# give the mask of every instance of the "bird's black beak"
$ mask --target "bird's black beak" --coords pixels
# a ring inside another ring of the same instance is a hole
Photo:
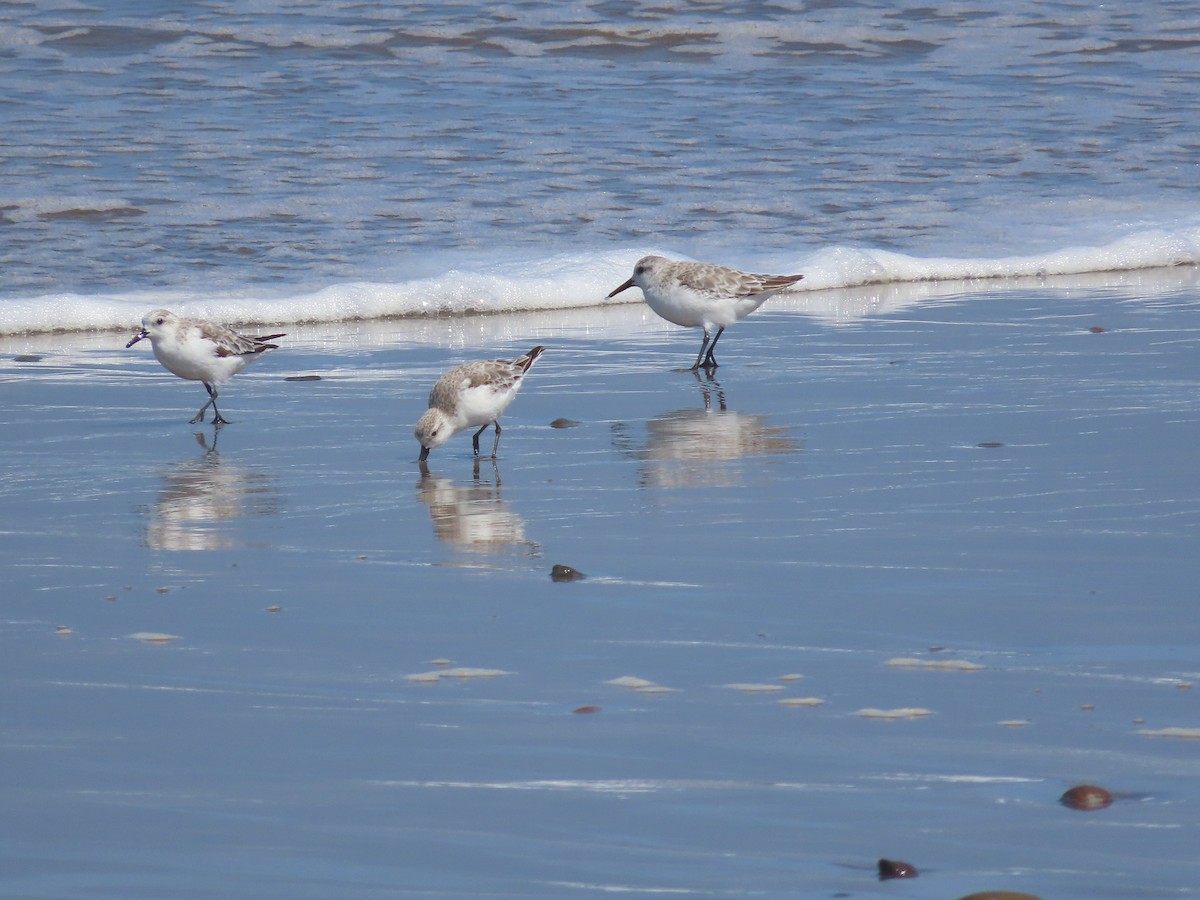
[[[605,299],[608,299],[635,285],[634,279],[632,277],[608,294]]]
[[[141,329],[126,345],[126,350],[141,340],[148,337],[148,333],[145,329]]]
[[[418,462],[425,462],[429,456],[430,450],[428,447],[422,446]]]

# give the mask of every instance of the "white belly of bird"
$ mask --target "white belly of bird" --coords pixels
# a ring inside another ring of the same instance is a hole
[[[698,293],[687,288],[674,288],[663,291],[653,291],[645,294],[646,302],[657,315],[677,325],[710,329],[727,327],[757,309],[766,298],[755,297],[729,298],[716,298]]]
[[[246,366],[246,358],[239,356],[220,357],[215,354],[215,346],[205,342],[197,342],[190,344],[168,344],[162,341],[156,341],[153,345],[155,356],[164,367],[181,378],[219,384],[224,382]],[[191,347],[198,347],[199,351],[188,352]]]
[[[479,386],[466,390],[461,398],[458,409],[458,417],[464,427],[481,426],[491,422],[502,414],[515,395],[515,390],[497,392],[489,386]]]

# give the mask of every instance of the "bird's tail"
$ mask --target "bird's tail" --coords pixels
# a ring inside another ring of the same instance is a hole
[[[286,336],[286,333],[279,333],[263,336],[253,337],[249,338],[257,345],[254,352],[261,352],[271,349],[278,349],[279,345],[268,342]]]
[[[761,281],[760,292],[775,292],[783,290],[793,285],[805,277],[801,274],[796,274],[792,275],[757,275],[753,276]]]
[[[538,345],[533,348],[526,354],[513,361],[514,367],[520,370],[522,374],[526,373],[546,348],[542,345]]]

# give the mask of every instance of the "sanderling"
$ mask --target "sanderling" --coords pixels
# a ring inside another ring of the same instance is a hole
[[[431,450],[442,445],[456,433],[472,426],[481,426],[473,437],[474,455],[479,456],[479,437],[490,424],[495,427],[495,440],[492,453],[494,459],[500,442],[501,428],[498,419],[516,395],[524,376],[545,348],[539,345],[515,360],[490,360],[465,363],[449,370],[436,382],[429,395],[429,409],[420,417],[415,429],[415,435],[421,444],[420,461],[425,461]]]
[[[713,349],[725,328],[756,310],[770,296],[795,284],[804,275],[768,275],[744,273],[724,266],[688,261],[675,261],[657,256],[645,256],[637,262],[632,277],[607,295],[606,300],[633,286],[642,288],[646,302],[655,313],[674,324],[704,328],[704,339],[693,369],[717,367]]]
[[[142,328],[126,345],[127,349],[145,338],[150,338],[155,357],[168,370],[179,377],[203,382],[210,399],[189,422],[200,423],[210,404],[214,411],[213,425],[228,424],[217,409],[218,386],[239,372],[260,354],[279,345],[267,342],[286,335],[281,333],[256,337],[244,336],[224,326],[201,320],[180,317],[163,308],[146,313],[142,320]]]

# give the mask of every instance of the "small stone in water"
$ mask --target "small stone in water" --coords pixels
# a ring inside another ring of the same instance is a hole
[[[914,878],[918,876],[917,868],[906,862],[881,858],[878,861],[879,880],[886,880],[900,878]]]
[[[1113,803],[1113,796],[1109,791],[1099,786],[1085,784],[1073,787],[1066,791],[1060,798],[1059,802],[1069,808],[1082,811],[1088,811],[1106,808]]]
[[[551,577],[554,582],[566,582],[580,580],[586,577],[585,574],[570,566],[559,564],[554,564],[551,571]]]
[[[601,711],[601,707],[594,705],[584,705],[573,710],[573,713],[578,714],[593,714]]]
[[[580,424],[578,421],[563,417],[559,417],[549,423],[552,428],[560,429],[574,427]]]

